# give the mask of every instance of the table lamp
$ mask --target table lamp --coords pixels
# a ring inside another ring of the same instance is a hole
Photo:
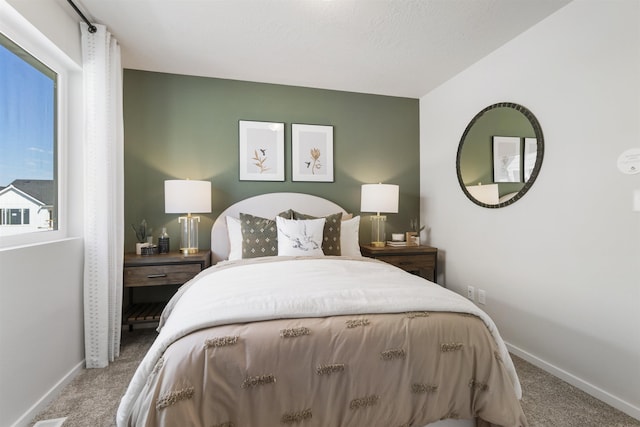
[[[380,184],[363,184],[361,192],[361,212],[376,212],[376,215],[371,215],[372,226],[371,245],[375,247],[381,247],[385,246],[385,230],[386,216],[380,214],[381,212],[386,213],[398,213],[399,189],[398,185],[378,183]]]
[[[186,213],[188,216],[181,216],[177,219],[181,225],[180,251],[184,254],[192,254],[198,252],[198,224],[200,221],[200,216],[192,216],[192,213],[211,213],[211,181],[185,180],[165,180],[165,213]]]

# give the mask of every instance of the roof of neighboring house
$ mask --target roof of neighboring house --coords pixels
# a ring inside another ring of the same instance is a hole
[[[11,185],[41,202],[45,205],[53,205],[55,193],[54,184],[54,180],[40,180],[16,179],[9,185]]]

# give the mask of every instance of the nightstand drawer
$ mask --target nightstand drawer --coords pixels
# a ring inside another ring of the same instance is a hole
[[[123,273],[123,283],[125,287],[153,286],[157,286],[177,284],[182,284],[189,280],[201,271],[201,264],[177,264],[175,265],[164,265],[131,267],[125,267]]]
[[[408,271],[414,271],[424,269],[434,269],[436,264],[436,257],[430,254],[428,255],[409,255],[397,256],[393,255],[389,256],[376,256],[377,259],[391,264]]]
[[[376,247],[369,245],[360,245],[362,255],[380,260],[393,265],[411,273],[416,273],[429,280],[435,282],[437,278],[437,258],[438,249],[430,246],[404,246],[394,247],[390,246]]]

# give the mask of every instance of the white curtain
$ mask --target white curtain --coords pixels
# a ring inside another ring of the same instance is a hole
[[[84,311],[86,368],[105,367],[119,355],[122,305],[122,273],[124,228],[123,197],[124,193],[122,87],[122,71],[119,45],[103,25],[97,25],[96,33],[89,33],[87,26],[81,23],[82,39],[84,115],[84,255]]]

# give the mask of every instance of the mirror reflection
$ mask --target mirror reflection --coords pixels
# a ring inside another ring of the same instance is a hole
[[[497,103],[484,109],[476,115],[466,128],[459,145],[456,164],[459,183],[469,199],[480,206],[492,208],[504,207],[515,202],[527,192],[537,176],[542,162],[544,146],[542,131],[537,120],[529,110],[519,104],[509,103]]]

